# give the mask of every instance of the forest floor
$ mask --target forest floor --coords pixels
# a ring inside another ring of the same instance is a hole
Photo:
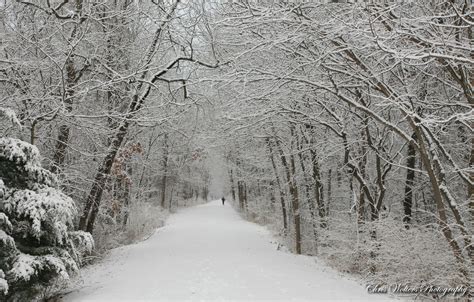
[[[181,210],[168,219],[167,224],[146,241],[115,249],[99,263],[83,269],[78,287],[62,299],[66,301],[141,301],[172,300],[201,301],[216,300],[220,301],[239,300],[250,301],[259,300],[308,301],[325,300],[343,300],[380,301],[390,296],[368,294],[364,286],[343,276],[321,263],[314,257],[296,255],[276,249],[274,240],[266,228],[244,220],[238,214],[229,204],[222,206],[219,200],[206,204]]]

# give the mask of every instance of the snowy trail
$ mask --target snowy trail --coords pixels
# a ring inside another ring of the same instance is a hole
[[[131,301],[196,300],[200,301],[215,300],[242,300],[249,301],[260,300],[307,301],[326,300],[368,300],[379,301],[390,297],[367,294],[365,288],[354,281],[345,279],[326,267],[317,264],[314,258],[296,255],[276,250],[275,245],[270,243],[271,236],[265,228],[244,220],[234,211],[230,205],[222,206],[218,200],[207,204],[182,210],[171,216],[164,228],[160,229],[148,240],[137,244],[116,249],[102,263],[86,268],[83,273],[84,286],[63,298],[66,301]]]

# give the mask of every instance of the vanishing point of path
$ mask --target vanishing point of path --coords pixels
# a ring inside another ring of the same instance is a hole
[[[341,300],[379,301],[390,297],[368,294],[363,285],[344,278],[325,266],[317,263],[313,257],[300,256],[277,250],[268,231],[263,227],[242,219],[229,204],[224,206],[218,200],[207,204],[181,210],[169,218],[165,227],[160,229],[146,241],[114,250],[99,264],[86,268],[82,274],[84,282],[79,289],[64,297],[64,301],[167,301],[171,300],[190,301],[223,301],[236,300],[253,301],[257,300],[308,301]]]

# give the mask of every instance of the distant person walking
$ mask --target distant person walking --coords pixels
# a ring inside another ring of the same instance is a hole
[[[221,199],[222,200],[222,204],[223,206],[225,202],[225,198],[223,196]]]

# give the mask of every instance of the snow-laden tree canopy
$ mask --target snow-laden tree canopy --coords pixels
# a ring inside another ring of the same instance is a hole
[[[83,256],[91,251],[93,247],[93,240],[89,233],[73,231],[73,219],[77,214],[77,210],[73,200],[58,189],[56,177],[51,173],[41,167],[39,151],[36,147],[18,139],[2,137],[0,141],[0,293],[0,300],[9,299],[29,300],[40,295],[45,288],[60,280],[68,280],[71,273],[77,271]]]

